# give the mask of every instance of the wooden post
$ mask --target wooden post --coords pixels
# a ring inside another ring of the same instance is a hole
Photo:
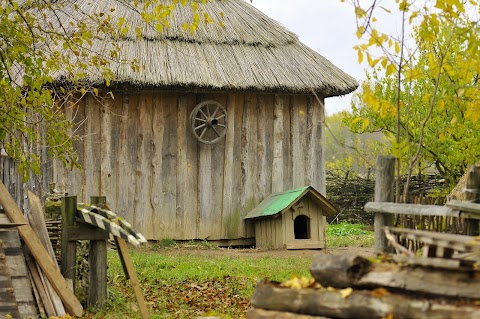
[[[376,170],[375,195],[374,202],[393,202],[394,198],[394,179],[395,157],[390,157],[378,156],[376,162]],[[388,246],[388,242],[383,231],[383,227],[388,226],[393,226],[394,216],[395,215],[383,213],[375,213],[374,221],[375,241],[375,252],[378,253],[392,252],[392,248]]]
[[[466,199],[471,201],[478,202],[480,195],[480,166],[473,165],[469,169],[467,174],[466,191]],[[465,219],[465,235],[474,236],[479,236],[480,234],[479,220],[473,219]]]
[[[89,284],[88,305],[91,307],[102,307],[107,299],[107,277],[106,273],[107,267],[107,240],[90,240],[89,247],[89,255],[88,259],[89,265]],[[90,199],[90,204],[104,208],[106,205],[106,196],[91,196]]]
[[[76,263],[76,241],[70,241],[68,237],[68,228],[74,226],[75,220],[75,216],[77,208],[77,200],[76,196],[66,196],[62,198],[62,228],[61,251],[61,271],[63,275],[71,285],[72,290],[75,291]]]

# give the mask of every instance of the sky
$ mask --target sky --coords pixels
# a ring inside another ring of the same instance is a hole
[[[359,82],[365,78],[362,66],[358,64],[357,53],[352,47],[358,43],[356,35],[356,23],[352,6],[347,3],[342,3],[338,0],[253,0],[252,4],[268,16],[274,19],[299,36],[300,41],[304,43],[319,53],[345,72],[353,77]],[[350,109],[351,94],[346,96],[329,98],[325,102],[327,115]]]

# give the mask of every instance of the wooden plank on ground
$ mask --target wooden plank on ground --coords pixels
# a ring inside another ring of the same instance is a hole
[[[3,315],[6,319],[8,315],[12,318],[21,318],[19,313],[12,282],[7,264],[6,257],[4,250],[3,242],[0,239],[0,319]]]
[[[18,226],[18,232],[31,252],[37,262],[45,273],[50,282],[62,300],[67,310],[73,315],[81,317],[84,309],[74,294],[61,274],[57,264],[52,261],[48,253],[43,246],[38,237],[30,225]],[[0,203],[3,207],[10,220],[15,223],[28,223],[6,188],[2,181],[0,183]]]

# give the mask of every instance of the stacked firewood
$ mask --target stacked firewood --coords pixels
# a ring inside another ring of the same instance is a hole
[[[253,308],[247,314],[248,319],[287,318],[296,319],[341,318],[458,318],[464,319],[480,318],[480,270],[475,267],[452,269],[443,269],[439,267],[426,267],[396,263],[389,257],[381,257],[386,260],[371,260],[357,256],[320,254],[314,260],[310,271],[315,280],[310,281],[306,280],[290,281],[282,284],[265,280],[258,284],[252,299]]]

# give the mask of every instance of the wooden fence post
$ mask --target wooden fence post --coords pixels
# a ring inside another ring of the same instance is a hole
[[[72,290],[75,291],[76,265],[76,241],[69,240],[69,236],[68,231],[69,227],[74,226],[75,221],[75,217],[77,209],[77,196],[66,196],[62,198],[62,228],[61,251],[61,271],[64,277],[69,280],[72,285]]]
[[[107,276],[106,272],[107,268],[107,240],[90,240],[89,245],[89,253],[88,257],[89,267],[89,284],[88,305],[92,307],[102,307],[107,299]],[[103,208],[106,207],[106,196],[90,196],[90,204]]]
[[[480,166],[472,165],[468,170],[466,185],[466,189],[467,195],[466,199],[471,201],[478,202],[480,195]],[[478,219],[465,219],[465,235],[474,236],[480,236],[480,227]]]
[[[383,156],[379,156],[376,160],[376,165],[375,172],[376,176],[375,189],[375,195],[374,202],[393,202],[394,198],[394,178],[395,158],[390,156],[387,157]],[[386,226],[393,226],[394,216],[395,215],[383,213],[375,213],[374,220],[374,229],[375,233],[374,237],[375,241],[375,253],[391,252],[392,248],[388,246],[388,242],[382,228]]]

